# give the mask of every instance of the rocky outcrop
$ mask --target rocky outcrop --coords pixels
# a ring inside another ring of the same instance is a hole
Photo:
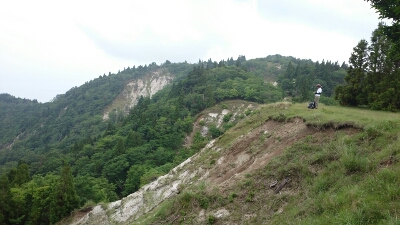
[[[120,95],[114,100],[112,104],[107,107],[104,111],[103,118],[105,120],[109,118],[109,113],[113,111],[121,111],[125,114],[127,114],[131,108],[136,105],[140,96],[146,97],[150,97],[162,89],[167,85],[171,83],[174,78],[171,74],[164,70],[160,69],[140,78],[132,80],[125,85],[124,89]]]

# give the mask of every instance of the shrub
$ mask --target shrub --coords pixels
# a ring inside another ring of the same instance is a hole
[[[229,114],[224,115],[223,120],[225,123],[229,122],[233,115],[232,113],[227,113]]]
[[[215,126],[217,125],[211,125],[209,129],[210,135],[211,133],[212,138],[216,138],[222,135],[223,133],[220,129]]]

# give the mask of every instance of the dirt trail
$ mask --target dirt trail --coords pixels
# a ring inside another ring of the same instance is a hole
[[[185,141],[185,142],[184,146],[186,147],[190,147],[192,143],[194,135],[197,130],[199,130],[199,122],[203,119],[204,115],[202,113],[201,116],[200,114],[193,125],[193,131],[189,134],[191,135],[186,136]]]

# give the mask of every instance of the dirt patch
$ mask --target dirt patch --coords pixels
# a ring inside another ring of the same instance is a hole
[[[311,134],[317,142],[323,143],[329,138],[334,138],[337,129],[327,127],[320,129],[306,125],[301,118],[295,118],[288,122],[284,123],[271,120],[266,121],[263,125],[253,130],[246,135],[237,140],[230,149],[225,150],[222,154],[220,159],[215,167],[211,169],[208,179],[209,183],[218,184],[222,188],[226,188],[230,186],[243,178],[246,174],[266,166],[272,158],[282,153],[284,149],[294,144],[295,142],[305,138]],[[349,127],[340,130],[350,134],[358,131],[356,129]]]
[[[187,136],[186,136],[184,144],[185,147],[190,147],[193,141],[193,138],[196,131],[200,129],[199,122],[203,119],[204,115],[202,114],[200,114],[193,125],[193,131]]]

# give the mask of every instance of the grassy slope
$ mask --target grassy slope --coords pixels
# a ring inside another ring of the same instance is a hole
[[[400,224],[400,187],[400,143],[399,139],[400,127],[400,114],[334,106],[323,106],[316,110],[307,109],[307,104],[297,104],[293,105],[279,103],[266,106],[238,124],[217,140],[215,145],[227,153],[231,150],[240,136],[245,135],[272,120],[287,124],[295,118],[302,118],[312,134],[297,139],[264,166],[245,174],[242,179],[225,188],[209,181],[199,182],[191,186],[183,187],[181,192],[176,198],[166,201],[151,213],[136,222],[143,224]],[[251,152],[261,152],[269,136],[261,135],[251,143]],[[276,179],[279,183],[286,178],[291,179],[277,195],[269,185]],[[204,162],[198,162],[197,166],[211,165],[219,159],[204,158]],[[284,145],[285,139],[275,136],[278,145]],[[225,212],[229,212],[229,216],[218,217]],[[219,158],[219,154],[209,154],[214,156]]]

